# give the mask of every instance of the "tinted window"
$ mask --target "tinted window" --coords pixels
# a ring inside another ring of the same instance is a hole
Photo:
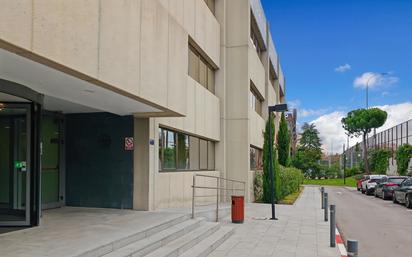
[[[389,179],[389,183],[390,182],[394,183],[399,184],[405,180],[404,178],[391,178],[393,179]]]

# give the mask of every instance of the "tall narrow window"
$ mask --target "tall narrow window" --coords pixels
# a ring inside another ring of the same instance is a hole
[[[165,141],[165,146],[163,151],[164,157],[164,161],[163,165],[164,169],[176,169],[176,144],[175,133],[171,131],[164,130],[163,136]]]
[[[262,106],[263,104],[261,99],[253,88],[251,86],[250,91],[250,105],[252,109],[256,111],[259,115],[262,115]]]
[[[189,152],[190,160],[190,169],[193,170],[199,170],[200,168],[200,163],[199,165],[200,159],[199,161],[200,156],[199,151],[199,138],[194,137],[190,137],[190,154]]]
[[[177,147],[178,167],[176,168],[180,169],[185,170],[189,169],[189,155],[190,157],[189,148],[189,136],[181,133],[178,133],[177,136]]]
[[[208,153],[207,148],[207,141],[205,140],[200,139],[200,170],[207,170],[208,168],[208,164],[207,157]]]
[[[210,141],[208,141],[208,170],[215,170],[215,143]]]

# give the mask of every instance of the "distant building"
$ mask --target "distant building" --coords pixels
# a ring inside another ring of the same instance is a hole
[[[296,151],[297,146],[298,142],[297,123],[297,110],[295,109],[292,110],[294,111],[286,113],[286,116],[285,116],[288,123],[288,127],[290,132],[291,138],[291,146],[290,144],[291,150],[291,154],[294,154]]]

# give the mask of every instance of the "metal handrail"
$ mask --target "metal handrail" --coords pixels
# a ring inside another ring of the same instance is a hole
[[[221,194],[220,191],[226,192],[230,191],[235,192],[233,191],[239,192],[243,192],[243,196],[245,195],[246,189],[246,183],[247,182],[230,179],[228,179],[216,176],[197,174],[196,173],[193,175],[192,194],[192,220],[195,216],[195,198],[209,197],[213,197],[216,196],[216,222],[218,222],[219,218],[219,202],[221,198]],[[196,184],[196,177],[203,177],[207,178],[216,179],[216,187],[210,186],[200,186]],[[216,190],[216,195],[197,195],[196,193],[196,189]],[[221,181],[225,181],[232,182],[232,187],[230,189],[226,188],[224,184],[222,185]],[[242,185],[242,189],[234,188],[233,183],[238,183]],[[206,205],[201,205],[204,206]]]

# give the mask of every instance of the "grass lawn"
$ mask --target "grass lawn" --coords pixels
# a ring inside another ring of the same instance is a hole
[[[305,185],[314,185],[333,186],[343,186],[356,187],[357,182],[355,178],[351,177],[347,177],[349,178],[346,178],[346,184],[342,183],[344,182],[342,178],[336,179],[305,179],[304,182]]]
[[[300,187],[300,190],[287,196],[282,200],[278,203],[280,204],[291,205],[293,205],[303,190],[304,188],[302,187],[304,186]]]

